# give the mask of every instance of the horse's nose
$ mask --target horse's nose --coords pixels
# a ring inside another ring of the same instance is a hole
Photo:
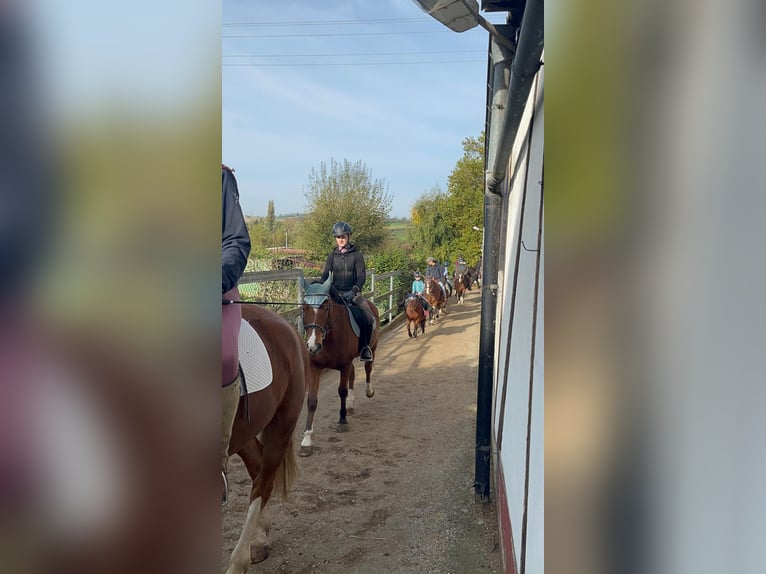
[[[312,332],[310,337],[306,341],[307,348],[310,354],[314,354],[318,353],[322,346],[320,341],[317,340],[316,332]]]

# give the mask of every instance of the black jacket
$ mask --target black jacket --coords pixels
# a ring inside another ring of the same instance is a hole
[[[443,266],[439,263],[437,263],[433,266],[427,265],[425,272],[425,278],[428,279],[434,278],[438,282],[443,282],[444,279],[443,274]]]
[[[251,246],[251,242],[239,202],[239,194],[236,180],[230,168],[222,167],[222,294],[234,287],[244,272]]]
[[[333,287],[341,293],[349,291],[355,286],[361,291],[366,280],[366,268],[363,255],[357,251],[354,245],[349,244],[346,253],[342,254],[336,246],[327,258],[321,278],[322,282],[326,281],[331,270],[333,273]]]

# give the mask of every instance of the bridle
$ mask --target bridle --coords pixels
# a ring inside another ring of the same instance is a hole
[[[329,294],[305,295],[303,302],[315,309],[315,317],[317,312],[325,302],[329,302],[329,307],[337,304],[331,301]],[[321,333],[323,339],[326,339],[328,334],[332,331],[332,326],[337,322],[338,317],[336,317],[329,323],[324,326],[317,323],[303,324],[304,331],[311,329],[318,329]],[[304,310],[302,306],[301,311],[301,320],[303,320],[304,314]],[[311,301],[307,301],[308,297],[313,299]],[[328,310],[328,318],[330,314]],[[346,306],[344,305],[338,305],[339,306]]]

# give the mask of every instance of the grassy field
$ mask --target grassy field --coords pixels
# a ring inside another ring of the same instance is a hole
[[[413,226],[408,222],[391,222],[386,225],[386,227],[392,234],[394,238],[400,241],[406,241],[408,237],[408,231]]]

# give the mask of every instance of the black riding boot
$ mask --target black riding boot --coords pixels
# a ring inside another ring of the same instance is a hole
[[[357,295],[353,300],[354,304],[363,310],[366,320],[364,325],[360,325],[360,332],[359,343],[361,348],[360,353],[360,360],[363,362],[369,362],[373,361],[373,357],[371,349],[369,345],[371,338],[375,318],[366,301],[361,295]]]

